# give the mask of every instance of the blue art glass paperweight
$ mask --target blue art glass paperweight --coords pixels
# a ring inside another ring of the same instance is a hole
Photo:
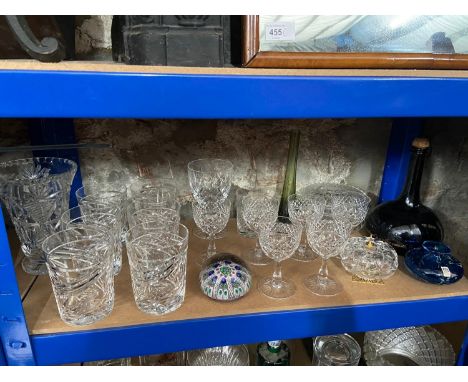
[[[421,247],[410,249],[407,253],[405,259],[405,264],[409,272],[417,278],[429,283],[436,284],[451,284],[457,281],[463,277],[464,271],[463,267],[460,261],[451,255],[451,251],[449,247],[443,243],[438,241],[424,241]]]
[[[252,283],[252,278],[250,272],[242,261],[234,255],[226,254],[222,254],[215,257],[200,273],[200,283],[202,292],[209,297],[216,300],[229,301],[236,300],[244,296],[250,290]]]

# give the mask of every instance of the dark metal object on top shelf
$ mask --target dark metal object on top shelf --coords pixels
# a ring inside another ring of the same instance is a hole
[[[219,67],[240,65],[240,16],[184,15],[171,16],[156,16],[113,16],[112,33],[113,60],[130,64],[153,65],[184,66]]]
[[[74,29],[75,25],[74,16],[11,16],[5,16],[6,25],[8,25],[9,29],[4,25],[0,24],[0,33],[5,37],[2,39],[5,43],[0,44],[0,56],[3,58],[26,58],[25,52],[31,57],[40,61],[47,62],[57,62],[67,59],[73,59],[75,54],[75,42]],[[15,39],[19,46],[11,40]],[[8,36],[11,32],[12,36]]]

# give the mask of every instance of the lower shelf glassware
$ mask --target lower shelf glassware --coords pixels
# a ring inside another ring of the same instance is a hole
[[[169,353],[153,355],[147,355],[138,357],[140,367],[141,366],[185,366],[185,352],[177,352],[175,353]]]
[[[87,362],[83,363],[83,366],[131,366],[131,358],[117,358],[119,359],[105,360]]]
[[[429,326],[421,327],[409,327],[367,332],[364,338],[364,357],[368,366],[403,366],[408,365],[431,366],[452,366],[455,362],[455,354],[449,341],[439,332],[435,329]]]
[[[361,357],[361,349],[358,343],[354,338],[347,334],[343,334],[341,335],[321,336],[314,339],[312,364],[316,366],[357,366]]]
[[[216,347],[191,351],[187,352],[186,361],[187,366],[250,366],[249,353],[247,347],[243,345],[239,345],[237,346],[230,346]]]

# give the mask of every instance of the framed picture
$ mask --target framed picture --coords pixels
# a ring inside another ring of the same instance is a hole
[[[361,15],[266,16],[243,16],[243,66],[262,68],[388,68],[411,69],[468,69],[468,15],[424,16],[397,15],[393,16]]]

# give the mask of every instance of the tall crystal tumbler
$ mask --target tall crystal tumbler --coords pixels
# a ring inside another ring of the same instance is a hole
[[[46,238],[41,246],[46,254],[47,266],[60,316],[65,323],[73,325],[87,325],[100,320],[109,315],[113,309],[114,299],[114,288],[112,242],[106,232],[95,226],[80,226],[60,231]]]
[[[89,226],[91,225],[96,226],[104,230],[111,240],[113,244],[112,248],[113,262],[113,272],[114,276],[120,273],[122,262],[122,243],[120,239],[121,231],[121,222],[116,214],[101,212],[82,214],[81,207],[77,206],[64,212],[61,218],[61,223],[62,229],[67,229],[76,227],[80,225]]]
[[[22,262],[23,269],[26,273],[37,275],[47,273],[45,256],[41,246],[45,238],[57,230],[60,218],[64,210],[68,208],[69,201],[70,187],[77,168],[76,163],[68,159],[48,157],[37,157],[0,163],[0,196],[8,211],[20,241],[22,250],[25,256]]]
[[[139,179],[130,185],[130,189],[131,199],[135,201],[139,201],[136,206],[139,208],[146,208],[146,203],[153,205],[158,205],[164,207],[173,207],[172,204],[177,201],[177,189],[171,182],[146,179]]]
[[[136,304],[141,311],[151,314],[162,315],[174,311],[182,305],[185,296],[188,231],[184,225],[180,225],[177,234],[163,228],[158,224],[153,227],[147,223],[142,223],[129,229],[126,243],[134,296]]]
[[[120,236],[122,243],[125,239],[125,235],[127,224],[126,210],[127,202],[127,189],[125,185],[118,186],[113,184],[112,188],[104,188],[101,190],[98,188],[94,188],[89,190],[82,187],[75,192],[77,198],[78,204],[82,209],[85,214],[98,212],[111,213],[115,214],[119,219],[121,223],[121,232]]]

